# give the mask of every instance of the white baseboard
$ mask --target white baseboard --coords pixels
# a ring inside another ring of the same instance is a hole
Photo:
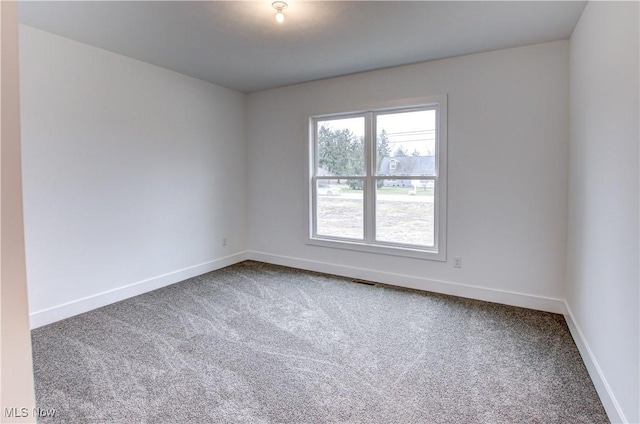
[[[566,314],[564,300],[513,292],[430,279],[414,276],[341,265],[277,255],[253,251],[248,251],[248,259],[284,266],[366,280],[392,285],[486,301],[538,310],[561,314]]]
[[[247,251],[203,263],[158,276],[87,297],[46,309],[30,313],[30,324],[32,329],[36,328],[107,305],[166,286],[243,261],[248,259]]]
[[[566,311],[565,318],[570,331],[593,383],[609,418],[612,423],[628,423],[627,419],[615,397],[601,369],[580,328],[575,320],[569,305],[565,301],[565,307]]]

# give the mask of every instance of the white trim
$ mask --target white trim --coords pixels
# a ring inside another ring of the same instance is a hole
[[[566,313],[564,301],[560,299],[469,285],[446,281],[430,279],[409,275],[400,274],[316,261],[253,251],[248,251],[248,259],[263,262],[307,270],[360,279],[419,290],[451,295],[514,306],[562,314]]]
[[[30,313],[30,321],[31,329],[36,328],[98,308],[151,291],[209,272],[247,260],[249,253],[245,251],[236,254],[224,257],[161,275],[131,284],[79,299],[46,309]]]
[[[629,423],[606,379],[596,359],[575,319],[570,307],[565,300],[565,310],[566,308],[565,318],[571,334],[577,346],[581,356],[610,421],[613,423]]]
[[[446,257],[440,259],[438,251],[433,249],[415,247],[410,245],[384,244],[382,242],[372,243],[367,243],[366,241],[342,239],[336,237],[324,236],[321,238],[308,237],[305,244],[323,247],[337,249],[344,249],[377,254],[397,256],[436,261],[446,261]]]

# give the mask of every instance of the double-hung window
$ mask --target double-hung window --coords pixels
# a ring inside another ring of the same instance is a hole
[[[446,236],[446,96],[438,96],[406,105],[372,109],[355,112],[314,116],[309,119],[309,211],[308,244],[445,261]]]

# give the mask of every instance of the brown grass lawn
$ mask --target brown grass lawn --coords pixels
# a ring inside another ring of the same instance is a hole
[[[397,200],[378,200],[377,207],[376,225],[377,229],[376,240],[381,241],[432,246],[434,242],[434,202],[419,201],[414,197],[406,196],[404,201],[399,195]],[[344,195],[342,196],[318,196],[318,226],[317,231],[319,235],[324,235],[359,239],[363,239],[363,199]]]

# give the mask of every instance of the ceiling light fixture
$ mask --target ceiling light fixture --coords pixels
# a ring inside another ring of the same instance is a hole
[[[276,1],[272,3],[272,6],[277,12],[275,16],[276,21],[281,24],[284,22],[285,17],[283,13],[283,9],[284,9],[289,5],[283,1]]]

